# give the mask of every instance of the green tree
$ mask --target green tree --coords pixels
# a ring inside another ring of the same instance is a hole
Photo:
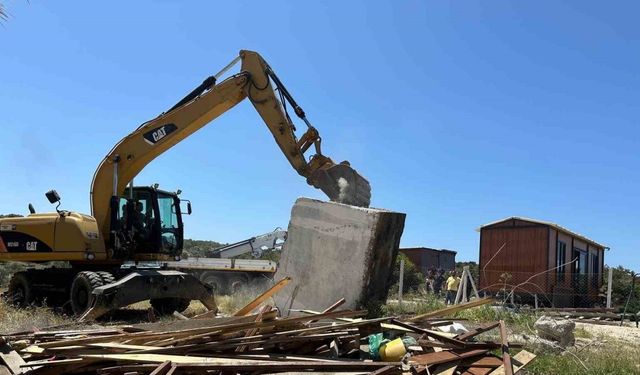
[[[194,257],[203,257],[208,256],[210,252],[216,249],[226,245],[215,241],[205,240],[201,240],[185,239],[183,246],[183,258]]]
[[[636,278],[633,294],[629,302],[627,309],[627,313],[635,313],[640,312],[640,277],[631,270],[627,269],[622,266],[613,268],[612,277],[612,306],[621,311],[623,310],[629,296],[631,289],[634,274]],[[609,267],[605,265],[604,273],[606,286],[606,275],[608,275]]]
[[[411,292],[418,292],[421,285],[425,282],[425,278],[412,261],[405,255],[399,252],[392,270],[391,278],[389,284],[392,285],[390,290],[393,293],[398,290],[400,265],[401,260],[404,260],[404,268],[403,291],[404,293]]]
[[[479,266],[476,262],[472,261],[468,261],[470,262],[456,262],[456,270],[460,275],[462,272],[464,267],[467,266],[469,267],[469,271],[470,273],[477,285],[479,278]]]

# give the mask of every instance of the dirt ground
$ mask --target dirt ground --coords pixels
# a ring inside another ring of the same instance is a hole
[[[636,328],[634,324],[627,324],[620,327],[616,325],[602,325],[586,323],[576,322],[576,329],[584,329],[584,330],[600,340],[616,340],[635,345],[640,344],[640,328]]]

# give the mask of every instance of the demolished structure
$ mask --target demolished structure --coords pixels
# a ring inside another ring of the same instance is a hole
[[[290,309],[307,309],[321,311],[335,301],[337,295],[346,298],[345,307],[351,309],[368,307],[372,309],[386,301],[390,273],[395,260],[404,226],[405,214],[380,209],[356,207],[332,202],[327,202],[305,198],[299,198],[293,207],[288,230],[288,237],[283,249],[279,267],[274,278],[292,277],[293,291],[288,295],[279,293],[276,303],[286,316]]]

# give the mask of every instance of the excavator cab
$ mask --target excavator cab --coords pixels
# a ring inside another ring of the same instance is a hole
[[[176,193],[160,190],[156,187],[138,186],[125,189],[125,195],[117,198],[117,208],[112,210],[111,240],[114,251],[114,258],[123,259],[150,259],[162,257],[179,258],[183,248],[184,229],[182,220],[181,201]],[[190,203],[188,203],[187,215],[190,213]]]

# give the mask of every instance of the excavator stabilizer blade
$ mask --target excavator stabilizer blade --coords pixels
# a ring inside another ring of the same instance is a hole
[[[172,270],[137,270],[113,283],[99,287],[93,290],[93,305],[81,317],[79,321],[93,320],[108,312],[137,302],[154,299],[175,299],[200,300],[208,309],[217,311],[212,288],[202,283],[194,275]]]
[[[310,176],[309,181],[312,185],[321,190],[333,201],[354,206],[369,207],[371,196],[371,188],[369,182],[351,167],[346,161],[326,168],[321,168],[317,170]]]

